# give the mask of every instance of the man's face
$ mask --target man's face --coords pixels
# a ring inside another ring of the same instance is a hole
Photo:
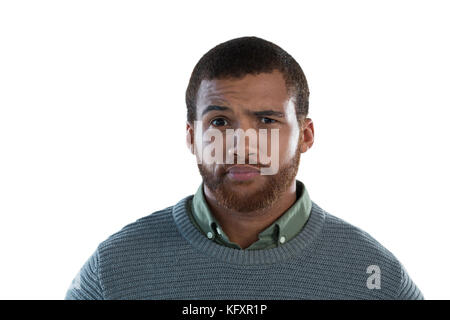
[[[199,160],[203,149],[215,141],[207,133],[213,129],[217,129],[223,136],[222,152],[224,161],[218,161],[211,163],[197,163],[205,185],[215,197],[219,204],[231,210],[242,212],[250,212],[270,207],[278,198],[295,180],[299,164],[301,149],[300,140],[302,136],[299,122],[297,118],[293,98],[288,95],[287,89],[282,75],[277,69],[270,73],[261,73],[257,75],[247,75],[241,79],[223,79],[203,80],[198,91],[197,100],[196,121],[201,124],[202,130],[195,130],[195,125],[187,123],[188,139],[192,141],[196,148],[190,148]],[[262,163],[259,152],[262,144],[259,138],[257,145],[250,145],[250,140],[246,139],[239,141],[245,145],[245,154],[238,150],[239,138],[235,136],[231,145],[225,143],[227,129],[241,130],[254,129],[258,135],[260,129],[267,129],[267,147],[270,163]],[[278,163],[276,172],[272,174],[261,174],[261,169],[272,165],[274,158]],[[232,164],[225,162],[225,155],[231,156],[234,160]],[[278,129],[278,139],[272,140],[273,129]],[[256,164],[251,164],[249,160],[253,154],[257,158]],[[245,160],[245,164],[238,164],[238,158]],[[270,154],[271,150],[277,152],[277,156]]]

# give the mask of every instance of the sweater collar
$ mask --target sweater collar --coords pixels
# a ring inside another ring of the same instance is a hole
[[[172,208],[171,213],[175,223],[176,228],[189,244],[193,246],[197,251],[216,259],[232,264],[249,265],[274,264],[294,256],[301,258],[304,252],[313,246],[314,240],[319,237],[323,228],[327,215],[328,214],[313,201],[309,218],[301,231],[293,238],[283,245],[274,248],[258,250],[240,250],[222,245],[210,240],[198,229],[193,224],[188,215],[189,207],[194,195],[189,195],[176,203]]]

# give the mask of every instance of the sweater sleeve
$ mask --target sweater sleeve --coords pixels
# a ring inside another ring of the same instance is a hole
[[[82,267],[78,273],[73,280],[67,292],[66,293],[65,300],[103,300],[103,292],[98,274],[99,262],[99,253],[97,249],[89,258]]]
[[[401,268],[401,281],[399,291],[397,298],[397,300],[424,300],[424,296],[420,290],[412,280],[408,274],[405,268],[402,264],[400,264]]]

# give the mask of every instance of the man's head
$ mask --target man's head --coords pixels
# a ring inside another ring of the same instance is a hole
[[[267,150],[277,150],[278,171],[271,175],[258,174],[262,168],[272,165],[262,163],[260,156],[260,140],[255,149],[244,138],[245,152],[243,157],[247,165],[236,165],[240,156],[238,150],[239,139],[236,135],[231,146],[223,144],[222,154],[231,156],[234,160],[233,164],[222,162],[198,164],[204,183],[223,207],[240,212],[253,212],[263,208],[271,207],[282,193],[295,181],[300,159],[300,153],[305,152],[312,145],[314,132],[311,120],[307,118],[309,92],[307,82],[302,70],[296,61],[282,49],[271,42],[255,37],[241,37],[218,45],[205,54],[195,66],[186,92],[187,116],[187,144],[199,161],[203,147],[214,142],[207,133],[212,130],[223,134],[223,141],[226,141],[226,129],[243,130],[253,129],[257,132],[267,129]],[[257,157],[257,164],[250,164],[249,159],[253,155]],[[278,134],[278,140],[273,142],[272,136],[276,130]],[[202,131],[198,130],[195,122],[201,125]],[[275,159],[272,153],[269,158]]]

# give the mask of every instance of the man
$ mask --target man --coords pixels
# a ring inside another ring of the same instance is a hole
[[[397,258],[367,233],[325,211],[311,200],[304,183],[296,179],[301,155],[314,145],[314,123],[307,117],[309,91],[306,79],[298,63],[285,51],[271,42],[255,37],[241,37],[218,45],[205,54],[195,66],[186,92],[187,116],[187,145],[196,158],[203,181],[195,193],[180,200],[172,206],[142,218],[128,225],[101,243],[76,276],[66,295],[66,299],[422,299],[422,294]]]

